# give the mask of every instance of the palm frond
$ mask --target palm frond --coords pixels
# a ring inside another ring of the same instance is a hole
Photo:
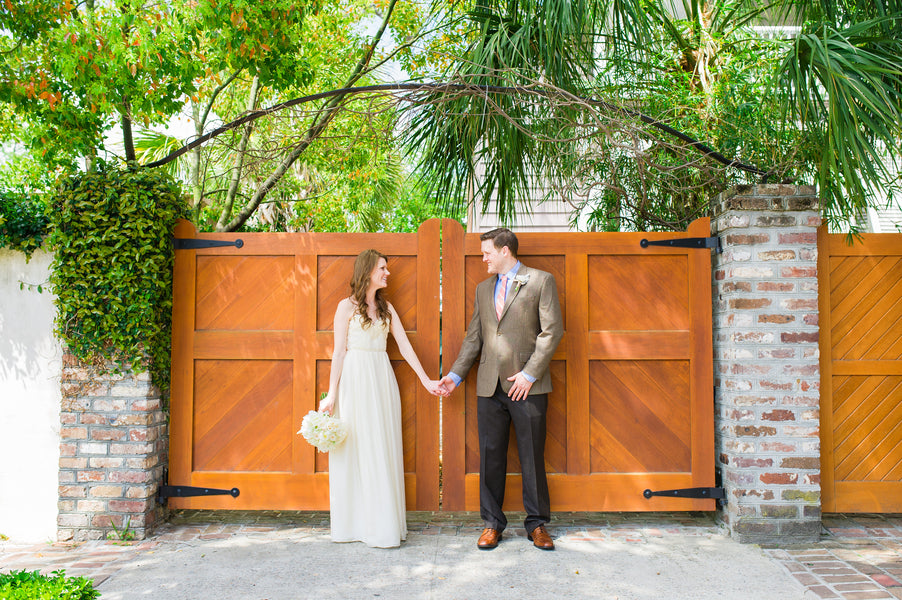
[[[818,183],[825,201],[827,218],[835,223],[845,215],[855,215],[868,206],[873,190],[891,178],[891,165],[898,165],[902,159],[898,141],[902,132],[902,44],[898,18],[876,18],[838,30],[824,23],[820,29],[798,36],[778,69],[778,86],[785,90],[787,116],[801,121],[822,149],[818,167]]]
[[[531,177],[541,172],[543,156],[535,141],[545,127],[557,127],[549,115],[519,98],[487,92],[481,95],[462,94],[456,97],[436,93],[424,102],[408,109],[409,126],[403,136],[407,151],[418,161],[423,180],[434,187],[429,191],[442,199],[446,210],[455,211],[463,204],[474,201],[485,209],[493,201],[503,222],[511,222],[517,211],[526,209]],[[486,0],[470,13],[472,21],[471,41],[463,57],[456,61],[447,75],[447,80],[479,86],[531,86],[539,82],[576,93],[584,89],[595,66],[595,33],[604,17],[607,4],[606,0],[521,0],[517,2],[493,2]]]
[[[164,133],[149,130],[143,130],[135,136],[134,143],[136,156],[141,165],[163,159],[183,146],[184,141]],[[188,169],[187,164],[182,161],[174,161],[167,164],[165,168],[172,175],[176,177],[184,177]]]

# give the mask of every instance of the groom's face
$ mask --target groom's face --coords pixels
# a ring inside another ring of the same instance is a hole
[[[488,274],[493,274],[506,273],[510,268],[504,268],[509,261],[510,255],[509,250],[506,246],[499,249],[494,246],[493,240],[483,240],[481,243],[481,248],[484,264],[486,262]]]

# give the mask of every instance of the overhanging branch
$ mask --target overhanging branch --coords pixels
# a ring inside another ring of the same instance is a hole
[[[201,136],[161,159],[144,165],[148,169],[162,166],[219,135],[260,118],[294,106],[333,97],[358,95],[367,93],[422,92],[434,93],[439,92],[470,93],[474,95],[491,94],[528,95],[549,98],[562,97],[561,91],[541,88],[514,86],[472,85],[457,83],[392,83],[336,89],[300,97],[280,103],[268,108],[252,111]],[[728,167],[734,168],[766,178],[771,173],[757,167],[726,157],[706,144],[648,115],[600,100],[575,96],[570,96],[584,103],[639,120],[671,136],[678,138],[702,154]]]

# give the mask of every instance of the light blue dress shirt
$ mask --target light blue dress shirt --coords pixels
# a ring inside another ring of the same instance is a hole
[[[505,296],[506,299],[508,293],[509,293],[515,277],[521,265],[521,261],[517,261],[515,265],[505,274],[507,278]],[[454,382],[455,386],[459,386],[463,379],[457,374],[453,372],[449,372],[448,375]],[[501,282],[501,276],[499,275],[496,279],[493,295],[493,298],[497,297]],[[531,383],[535,382],[536,378],[523,371],[521,371],[524,377]]]

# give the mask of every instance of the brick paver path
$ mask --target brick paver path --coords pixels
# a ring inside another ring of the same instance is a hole
[[[828,515],[823,518],[824,531],[818,544],[803,546],[766,549],[766,553],[779,562],[805,587],[813,598],[852,600],[902,599],[902,515]]]

